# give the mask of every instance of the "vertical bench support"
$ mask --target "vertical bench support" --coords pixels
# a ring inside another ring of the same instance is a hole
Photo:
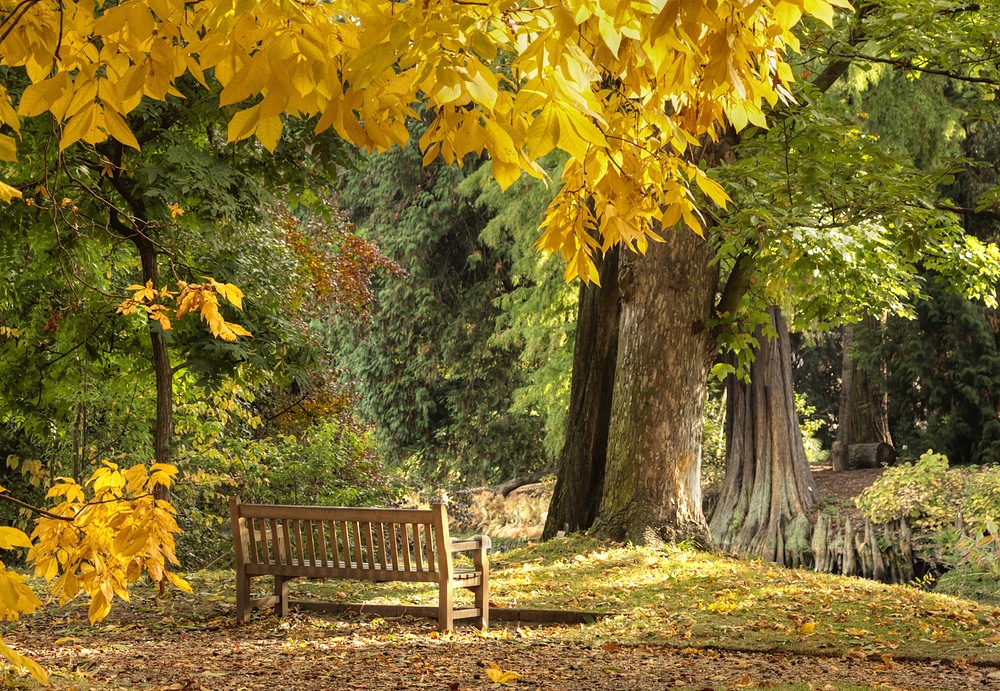
[[[450,536],[445,505],[441,503],[432,504],[431,509],[434,513],[435,533],[435,545],[438,559],[439,585],[438,631],[454,630],[453,603],[454,605],[452,576],[453,570],[453,562]]]
[[[236,579],[236,610],[237,620],[242,623],[248,622],[250,617],[250,578],[247,573],[246,565],[248,561],[246,551],[248,546],[242,536],[246,532],[245,519],[241,517],[239,511],[240,501],[239,497],[230,497],[229,505],[234,544]]]

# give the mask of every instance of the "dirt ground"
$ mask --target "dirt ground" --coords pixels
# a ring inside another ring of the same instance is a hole
[[[437,689],[448,691],[495,688],[607,691],[680,689],[759,688],[800,681],[804,688],[830,689],[842,684],[884,689],[1000,689],[1000,670],[964,662],[954,663],[814,657],[776,653],[755,653],[613,644],[590,646],[559,642],[561,630],[553,627],[525,628],[496,626],[484,634],[468,627],[440,636],[431,621],[406,618],[395,620],[294,614],[286,620],[264,617],[242,626],[235,623],[230,605],[220,602],[194,610],[176,593],[177,603],[141,601],[119,608],[109,621],[91,628],[78,615],[31,617],[6,634],[6,640],[50,669],[55,688],[101,689],[124,688],[187,691],[254,689],[334,690]],[[493,681],[492,675],[508,674],[506,682]]]
[[[51,609],[8,627],[5,637],[16,649],[35,658],[51,671],[55,689],[158,689],[176,691],[259,689],[325,690],[438,689],[445,691],[503,688],[604,691],[767,688],[796,682],[800,687],[831,690],[843,686],[884,689],[1000,689],[1000,668],[976,665],[974,659],[960,662],[842,658],[657,646],[589,645],[566,642],[565,628],[496,626],[484,634],[468,627],[439,636],[432,621],[408,618],[386,620],[367,617],[294,614],[285,621],[263,616],[243,626],[235,624],[229,583],[222,583],[194,598],[171,590],[162,601],[141,594],[128,604],[116,606],[111,618],[96,627],[86,625],[84,612],[71,606]],[[814,470],[820,496],[847,503],[882,473],[880,469],[835,474],[823,468]],[[509,523],[528,533],[538,518],[524,516]]]

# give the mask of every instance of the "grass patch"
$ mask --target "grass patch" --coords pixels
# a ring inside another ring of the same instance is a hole
[[[862,579],[784,569],[763,562],[729,558],[674,546],[658,550],[614,545],[573,535],[504,552],[492,557],[492,601],[497,606],[539,609],[578,609],[611,613],[593,625],[566,628],[559,637],[583,642],[662,643],[674,646],[798,652],[853,657],[891,656],[897,659],[973,659],[1000,663],[1000,609],[970,600],[899,585],[892,586]],[[436,604],[436,588],[398,583],[377,585],[332,581],[293,583],[297,595],[322,599],[417,604]]]

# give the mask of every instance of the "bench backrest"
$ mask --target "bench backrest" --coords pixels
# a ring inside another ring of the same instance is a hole
[[[256,504],[244,504],[237,498],[231,498],[230,510],[234,539],[237,560],[252,570],[273,570],[285,573],[291,568],[306,576],[329,576],[381,580],[439,581],[451,576],[452,562],[446,509],[444,505],[435,505],[428,509],[351,508]]]

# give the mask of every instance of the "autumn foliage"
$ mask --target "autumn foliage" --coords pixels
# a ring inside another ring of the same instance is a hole
[[[84,593],[90,596],[89,619],[93,623],[107,616],[116,597],[128,601],[128,586],[146,574],[156,582],[167,581],[183,590],[191,590],[186,581],[168,569],[177,564],[174,537],[179,531],[170,503],[154,498],[154,487],[169,487],[178,470],[172,466],[155,464],[148,468],[141,464],[124,470],[109,462],[104,462],[82,486],[70,478],[59,478],[47,493],[47,497],[61,499],[53,508],[42,511],[30,537],[14,527],[0,527],[0,549],[28,548],[28,558],[36,574],[50,583],[52,595],[63,604]],[[0,618],[11,620],[32,612],[42,603],[19,574],[6,569],[0,563]],[[47,675],[39,665],[10,649],[0,638],[0,653],[17,667],[26,669],[43,684]]]
[[[848,7],[846,0],[599,2],[595,0],[400,3],[344,0],[311,4],[277,0],[189,3],[182,0],[130,0],[115,4],[32,0],[11,6],[2,19],[0,65],[22,68],[30,84],[19,94],[0,87],[0,123],[17,133],[22,118],[50,114],[57,126],[59,149],[113,139],[130,148],[140,145],[127,119],[144,98],[179,97],[175,82],[188,73],[206,89],[220,88],[220,107],[238,106],[227,127],[230,142],[254,137],[269,151],[278,147],[287,117],[317,117],[316,130],[332,130],[352,144],[380,152],[408,140],[407,120],[417,117],[414,104],[424,101],[435,117],[420,142],[427,162],[441,155],[446,162],[459,162],[468,154],[488,153],[496,180],[506,188],[524,172],[543,178],[537,159],[556,147],[570,154],[561,191],[552,204],[539,245],[568,259],[567,277],[597,278],[591,255],[620,241],[641,252],[658,230],[683,220],[696,230],[695,189],[723,205],[727,194],[692,162],[687,152],[728,122],[739,130],[749,123],[765,127],[764,109],[790,99],[791,69],[784,59],[785,47],[799,47],[791,30],[806,11],[831,24],[834,6]],[[0,160],[16,159],[15,136],[0,134]],[[22,193],[7,183],[0,186],[0,197],[9,200]]]

